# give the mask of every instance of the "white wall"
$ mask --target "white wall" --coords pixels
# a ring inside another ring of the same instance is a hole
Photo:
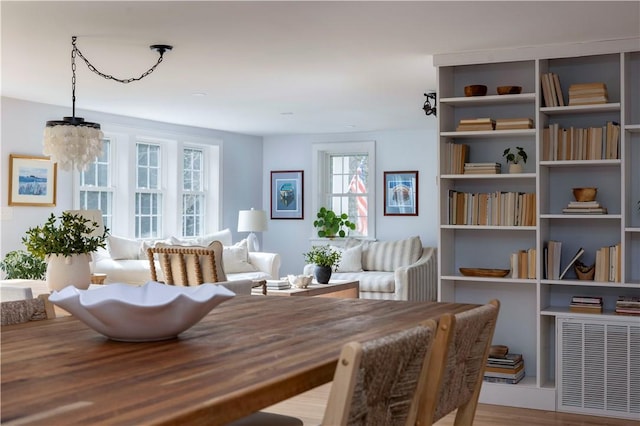
[[[20,241],[28,228],[42,224],[53,211],[57,216],[64,210],[72,208],[72,173],[58,170],[57,203],[55,207],[36,207],[8,206],[8,177],[9,154],[42,155],[42,135],[46,120],[58,120],[71,114],[69,108],[30,102],[11,98],[2,97],[1,103],[0,186],[1,201],[0,234],[0,259],[9,251],[25,248]],[[100,123],[104,132],[121,128],[139,129],[141,133],[165,134],[177,139],[196,138],[200,141],[222,141],[222,172],[221,191],[222,201],[221,222],[209,228],[230,228],[234,234],[234,241],[247,235],[236,235],[238,210],[261,206],[263,202],[262,179],[262,138],[213,130],[169,124],[89,111],[77,111],[77,115],[91,121]]]
[[[387,240],[419,235],[425,246],[437,246],[437,199],[438,193],[436,185],[437,165],[436,120],[432,117],[425,117],[433,127],[427,130],[303,135],[264,137],[264,145],[263,208],[270,213],[270,172],[274,170],[304,170],[304,220],[269,220],[269,230],[263,233],[263,250],[279,252],[282,258],[281,276],[291,273],[301,273],[304,263],[302,253],[308,250],[311,244],[309,239],[314,236],[313,222],[316,212],[312,211],[312,143],[367,141],[372,140],[376,141],[376,204],[375,208],[376,226],[375,234],[377,240]],[[419,216],[383,216],[383,171],[405,171],[408,170],[419,170]]]

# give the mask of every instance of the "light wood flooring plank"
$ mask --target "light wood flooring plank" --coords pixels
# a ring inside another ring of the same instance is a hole
[[[516,425],[539,426],[623,426],[640,425],[640,421],[634,421],[622,419],[580,415],[574,414],[483,404],[479,404],[473,426],[512,426]],[[329,383],[272,406],[264,410],[275,413],[284,414],[297,417],[303,421],[305,426],[318,426],[322,419],[331,384]],[[456,413],[452,413],[436,423],[437,426],[453,426]]]

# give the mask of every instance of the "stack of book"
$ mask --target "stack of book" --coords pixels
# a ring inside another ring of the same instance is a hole
[[[524,362],[521,354],[517,354],[508,353],[503,358],[493,357],[488,357],[484,373],[484,381],[489,382],[496,383],[517,384],[525,375]]]
[[[596,251],[595,264],[595,273],[594,280],[601,282],[621,282],[621,265],[622,253],[621,244],[618,243],[614,245],[602,247]]]
[[[511,254],[510,258],[510,262],[512,274],[512,278],[535,279],[537,267],[536,262],[536,248],[530,248],[526,250],[520,250],[517,252]]]
[[[607,214],[607,208],[602,207],[598,201],[588,201],[584,202],[572,201],[568,203],[567,207],[562,210],[563,213],[568,214]]]
[[[608,92],[605,83],[598,82],[596,83],[592,83],[572,84],[569,89],[569,105],[571,106],[580,105],[603,104],[608,102]]]
[[[266,283],[267,289],[276,290],[290,289],[290,284],[288,280],[280,279],[282,280],[266,280]]]
[[[464,163],[464,174],[501,174],[501,163]]]
[[[541,82],[543,97],[545,102],[545,106],[548,107],[565,106],[563,94],[560,83],[558,75],[554,73],[541,73]]]
[[[503,130],[526,129],[530,129],[534,128],[533,120],[530,118],[501,118],[495,120],[495,130]]]
[[[554,123],[543,129],[542,138],[542,161],[572,160],[620,159],[620,126],[618,122],[608,121],[605,126],[584,128],[571,127],[567,128],[561,128],[558,123]]]
[[[457,128],[455,129],[458,131],[477,131],[494,130],[496,125],[496,121],[490,118],[475,118],[471,119],[461,119]]]
[[[569,308],[571,312],[584,313],[602,313],[603,309],[603,298],[595,296],[573,296]]]
[[[627,315],[640,316],[640,297],[636,296],[619,296],[617,301],[615,310],[616,314],[623,315]]]
[[[465,162],[468,161],[469,151],[469,146],[465,144],[461,144],[452,142],[447,142],[443,153],[444,155],[444,167],[447,174],[463,174]]]

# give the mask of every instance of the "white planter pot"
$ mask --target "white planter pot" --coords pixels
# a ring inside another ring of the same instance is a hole
[[[522,164],[518,163],[519,164],[509,164],[509,173],[521,173],[523,172],[523,168]]]
[[[66,257],[62,255],[54,254],[47,256],[47,263],[46,280],[48,288],[52,291],[56,290],[60,290],[70,285],[72,285],[80,289],[88,289],[91,280],[90,261],[90,254],[77,254]]]

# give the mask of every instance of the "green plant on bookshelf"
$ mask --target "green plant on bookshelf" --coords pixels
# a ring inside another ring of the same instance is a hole
[[[518,164],[521,162],[526,163],[528,156],[522,147],[516,147],[516,152],[511,152],[511,148],[506,148],[503,153],[503,158],[504,156],[508,163],[514,164]]]

